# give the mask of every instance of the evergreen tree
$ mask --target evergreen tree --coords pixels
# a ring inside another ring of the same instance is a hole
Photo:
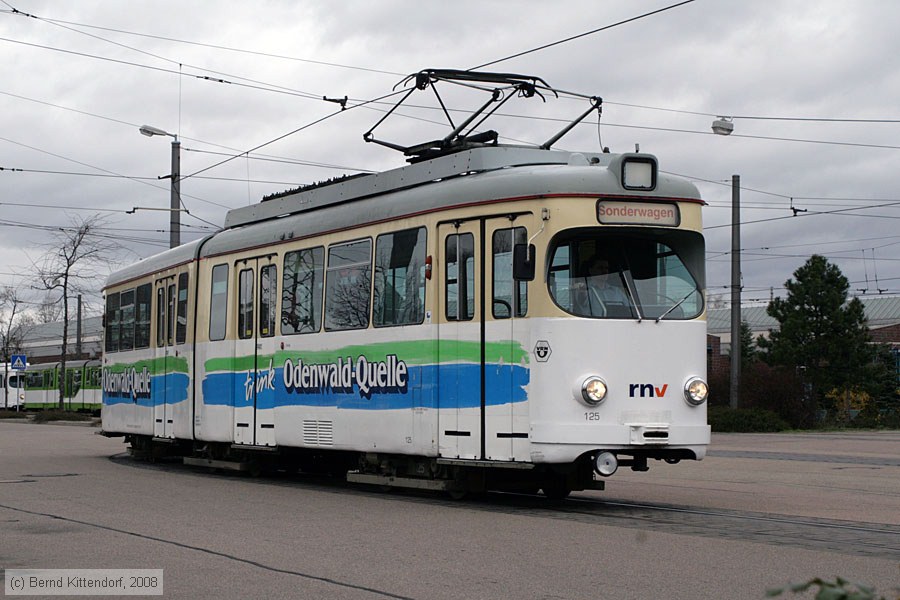
[[[741,363],[742,369],[745,369],[757,361],[757,347],[748,322],[743,320],[740,325],[740,333]]]
[[[777,298],[768,305],[767,313],[779,322],[779,330],[770,330],[769,339],[760,338],[758,345],[768,352],[764,357],[770,364],[796,368],[810,388],[811,399],[815,404],[811,408],[832,408],[823,401],[830,390],[851,388],[858,389],[866,386],[864,374],[874,357],[875,347],[871,345],[862,303],[856,298],[847,302],[849,283],[838,267],[820,255],[813,255],[806,263],[794,272],[794,279],[784,283],[788,293],[786,298]]]

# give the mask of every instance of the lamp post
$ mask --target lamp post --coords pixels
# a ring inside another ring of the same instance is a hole
[[[176,135],[148,125],[144,125],[139,128],[140,133],[146,136],[150,137],[158,135],[172,136],[171,173],[166,176],[158,177],[161,179],[169,178],[171,180],[170,203],[170,249],[180,245],[180,214],[181,210],[180,195],[180,143]]]
[[[731,345],[730,370],[731,380],[729,404],[732,409],[738,408],[741,373],[741,305],[740,216],[740,175],[734,174],[732,178],[732,220],[731,275]],[[720,117],[713,121],[712,129],[715,134],[727,136],[733,132],[733,121],[731,117]]]
[[[741,319],[741,270],[740,249],[741,245],[740,236],[740,175],[734,174],[732,178],[732,227],[731,282],[731,374],[730,407],[734,409],[738,408],[741,373]]]

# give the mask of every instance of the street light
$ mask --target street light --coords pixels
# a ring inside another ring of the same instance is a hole
[[[718,135],[724,135],[726,136],[731,134],[734,128],[733,122],[731,117],[720,117],[718,119],[714,120],[712,126],[712,131]]]
[[[732,176],[732,229],[731,268],[731,358],[730,372],[731,376],[731,389],[729,403],[731,408],[738,408],[739,390],[741,375],[741,272],[740,249],[741,245],[740,236],[740,176],[736,174]],[[712,128],[713,132],[718,135],[730,135],[734,127],[731,117],[720,117],[713,121]]]
[[[160,135],[173,137],[170,175],[158,177],[161,179],[169,178],[171,182],[170,203],[170,249],[180,245],[180,214],[181,210],[180,193],[180,143],[176,135],[148,125],[144,125],[139,128],[140,133],[149,137]]]

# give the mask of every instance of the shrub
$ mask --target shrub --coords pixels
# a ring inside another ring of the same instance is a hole
[[[36,423],[44,423],[52,421],[90,421],[93,417],[87,414],[74,412],[55,410],[47,410],[35,413],[33,420]]]
[[[24,418],[28,415],[23,411],[15,411],[15,409],[0,409],[0,419]]]
[[[766,597],[780,596],[784,591],[790,591],[795,594],[804,593],[813,588],[818,589],[815,599],[830,600],[880,600],[885,600],[884,596],[876,597],[876,592],[874,588],[863,584],[850,582],[838,576],[834,582],[819,578],[815,578],[800,584],[792,584],[782,588],[774,588],[766,591]]]

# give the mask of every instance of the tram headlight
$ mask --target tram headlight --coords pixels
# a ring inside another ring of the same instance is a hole
[[[581,388],[582,399],[588,404],[592,406],[597,405],[603,401],[607,394],[607,386],[605,382],[602,378],[595,376],[590,376],[583,381]]]
[[[709,390],[706,382],[702,379],[698,377],[693,377],[686,382],[684,390],[685,399],[691,406],[698,406],[704,403],[707,399]]]

